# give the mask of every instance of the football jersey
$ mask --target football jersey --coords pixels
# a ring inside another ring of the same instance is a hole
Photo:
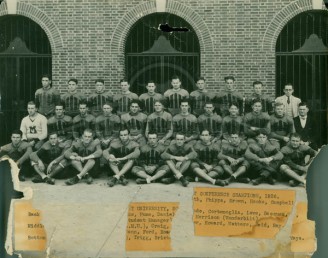
[[[95,121],[96,135],[99,139],[105,139],[111,137],[118,137],[121,124],[121,120],[119,116],[114,114],[112,114],[108,116],[104,115],[99,115],[96,119]]]
[[[162,139],[170,130],[173,131],[172,115],[165,111],[163,111],[160,113],[155,112],[148,116],[147,121],[147,132],[155,132],[157,135],[158,139]]]
[[[142,103],[143,105],[143,113],[147,114],[148,115],[154,112],[155,112],[154,107],[155,102],[164,98],[162,94],[156,93],[152,94],[152,95],[148,93],[144,93],[140,95],[139,99]]]
[[[222,130],[223,138],[227,140],[228,140],[231,134],[234,133],[238,133],[242,138],[244,134],[244,130],[243,119],[241,116],[231,117],[233,116],[227,116],[223,118],[222,123]]]
[[[27,159],[29,158],[29,155],[32,151],[30,144],[24,141],[22,141],[16,146],[11,143],[5,145],[0,148],[0,157],[6,155],[8,156],[16,162],[17,161],[25,154],[27,154],[26,160]]]
[[[164,97],[166,100],[168,107],[167,105],[168,110],[172,115],[173,116],[179,113],[180,111],[180,104],[182,99],[189,99],[189,93],[184,89],[180,88],[179,90],[169,89],[164,93]]]
[[[123,127],[121,128],[128,128],[131,136],[136,136],[140,134],[144,135],[146,126],[147,119],[147,115],[144,114],[139,112],[136,114],[129,112],[130,113],[123,114],[121,117],[121,123]]]
[[[245,157],[249,160],[252,160],[257,162],[259,158],[264,158],[271,157],[275,159],[273,160],[280,160],[283,158],[283,154],[278,150],[278,143],[266,141],[266,143],[262,145],[261,145],[257,143],[251,143],[245,153]]]
[[[119,115],[124,114],[130,111],[130,104],[132,100],[139,100],[138,95],[132,92],[130,92],[123,94],[124,93],[120,93],[116,95],[114,95],[113,100],[113,101],[116,105],[117,109],[117,114]]]
[[[197,120],[198,122],[198,126],[200,134],[204,129],[208,130],[213,137],[217,137],[220,138],[222,134],[222,118],[218,115],[216,113],[210,114],[205,113],[201,115],[200,115]]]
[[[223,141],[221,147],[221,153],[226,156],[228,156],[234,159],[238,159],[244,157],[244,155],[248,147],[247,142],[242,140],[238,146],[235,146],[231,144],[227,141]],[[221,158],[220,156],[219,158]]]
[[[92,140],[89,144],[85,144],[81,139],[76,140],[78,141],[73,142],[72,146],[65,152],[65,157],[68,158],[74,153],[78,154],[81,157],[86,157],[92,154],[97,158],[101,157],[102,153],[102,152],[99,139]]]
[[[163,159],[168,160],[173,159],[173,157],[171,156],[187,157],[189,160],[194,159],[197,157],[197,154],[193,148],[190,144],[184,144],[181,146],[176,145],[175,141],[173,140],[170,145],[166,150],[161,156]]]
[[[139,145],[137,142],[133,141],[130,140],[125,143],[122,143],[121,139],[116,139],[111,142],[109,148],[105,149],[103,154],[106,159],[108,159],[109,155],[111,154],[115,156],[117,158],[127,157],[129,159],[136,159],[138,158],[140,154]]]
[[[163,160],[161,157],[161,155],[165,150],[166,149],[164,145],[160,144],[158,144],[154,147],[151,146],[147,144],[140,147],[140,156],[138,160],[138,163],[140,166],[145,165],[159,165],[163,164]]]
[[[220,112],[220,113],[223,117],[229,115],[229,106],[233,103],[237,104],[240,113],[241,112],[242,114],[243,108],[243,97],[239,92],[235,91],[230,91],[224,90],[217,95],[216,100],[216,106]]]
[[[23,133],[22,139],[25,140],[28,138],[37,138],[40,140],[47,138],[47,118],[41,114],[37,113],[38,114],[34,117],[27,116],[23,118],[21,124],[20,129]]]
[[[274,114],[270,117],[271,131],[270,136],[275,139],[282,140],[284,136],[285,137],[288,136],[292,133],[294,132],[294,123],[292,118],[288,116],[289,117],[285,116],[279,117]]]
[[[198,131],[197,118],[192,114],[189,113],[185,115],[183,114],[178,114],[173,117],[173,130],[175,134],[177,133],[181,133],[185,135],[187,137],[189,137],[193,135],[196,136],[198,136]]]
[[[219,142],[215,143],[211,143],[208,145],[205,144],[201,141],[197,141],[197,142],[193,147],[195,151],[197,154],[197,159],[198,159],[203,162],[210,165],[217,164],[218,160],[218,155],[220,151],[220,144]]]
[[[196,116],[198,116],[204,113],[204,107],[206,102],[211,102],[215,97],[214,93],[211,93],[207,91],[203,91],[197,90],[190,93],[190,97],[192,113]]]
[[[93,115],[96,117],[102,113],[103,105],[107,102],[112,102],[113,100],[110,93],[106,92],[103,92],[99,93],[95,92],[89,96],[88,97],[89,106],[92,114]]]
[[[81,116],[80,114],[73,118],[73,135],[74,139],[81,137],[85,129],[89,129],[94,130],[95,128],[95,118],[94,116],[90,114],[86,114],[85,116]]]
[[[60,102],[60,96],[59,92],[55,89],[51,87],[47,89],[41,88],[36,90],[35,95],[35,101],[36,105],[38,108],[38,112],[43,115],[48,116],[53,114],[55,110],[55,104]]]
[[[262,130],[268,134],[270,133],[270,117],[267,113],[261,112],[258,114],[252,112],[247,114],[246,114],[244,118],[244,132],[247,137],[256,137],[257,134],[259,130]],[[260,129],[255,131],[250,129],[250,127],[256,127]]]
[[[72,118],[70,116],[64,115],[65,116],[59,118],[55,116],[49,118],[47,123],[48,125],[48,130],[49,134],[55,132],[57,133],[58,137],[59,137],[64,140],[68,140],[72,138],[73,128],[72,129],[73,122]]]
[[[262,95],[258,95],[254,93],[247,98],[246,97],[245,109],[245,113],[253,112],[252,111],[252,105],[254,100],[260,100],[262,105],[262,112],[265,112],[271,115],[272,113],[273,115],[273,107],[274,99],[270,98],[270,97],[263,94]]]
[[[65,114],[69,116],[74,117],[79,114],[79,103],[87,98],[81,93],[77,92],[72,94],[68,92],[61,96],[61,100],[64,102],[65,106]]]
[[[293,148],[289,142],[288,144],[281,149],[282,154],[283,152],[284,157],[283,161],[292,168],[296,168],[297,170],[297,166],[305,166],[305,157],[308,155],[313,158],[316,154],[316,150],[315,152],[311,147],[305,145],[301,145],[297,148]]]
[[[54,160],[63,154],[66,145],[57,143],[58,144],[52,145],[48,140],[47,142],[43,144],[41,148],[37,151],[32,153],[30,156],[31,161],[37,162],[39,158],[40,159],[46,164],[49,164]]]

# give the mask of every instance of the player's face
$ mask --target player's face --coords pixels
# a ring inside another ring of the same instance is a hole
[[[91,142],[92,138],[92,133],[90,132],[84,132],[82,136],[82,139],[84,143],[89,144]]]
[[[214,108],[213,104],[206,104],[204,108],[206,113],[208,114],[212,114],[214,110]]]
[[[98,82],[95,84],[96,92],[98,93],[102,92],[104,89],[105,88],[103,83],[102,82]]]
[[[36,112],[36,106],[32,104],[33,105],[28,105],[27,110],[28,110],[28,114],[31,116],[33,116]]]
[[[45,77],[43,77],[41,83],[42,81],[42,87],[45,88],[49,87],[51,83],[51,79],[50,81],[49,78]]]
[[[64,112],[64,110],[63,106],[56,106],[55,109],[55,113],[57,117],[59,117],[63,116]]]
[[[164,107],[162,104],[163,103],[157,102],[155,102],[154,107],[154,108],[156,112],[160,112],[163,111]]]
[[[257,113],[261,112],[262,108],[262,104],[259,102],[255,102],[257,103],[254,103],[252,107],[254,112]]]
[[[205,143],[209,143],[211,138],[211,136],[208,131],[203,131],[200,136],[200,139]]]
[[[140,108],[138,104],[134,103],[132,103],[130,107],[130,111],[134,114],[138,113],[140,110]]]
[[[307,106],[299,106],[299,115],[303,117],[306,116],[309,110]]]
[[[79,111],[81,115],[86,115],[88,110],[87,106],[84,104],[83,105],[79,105]]]
[[[77,88],[77,85],[74,81],[70,81],[68,84],[68,88],[69,92],[75,92]]]
[[[127,130],[123,130],[125,131],[120,131],[120,132],[119,136],[121,141],[123,142],[127,142],[129,139],[129,134]]]
[[[156,134],[149,134],[148,137],[148,143],[151,147],[152,146],[156,145],[157,141],[158,141],[157,136]]]
[[[254,93],[258,95],[261,95],[262,93],[262,84],[255,84],[254,87]]]
[[[256,138],[257,138],[257,140],[260,145],[264,145],[265,144],[267,140],[267,136],[263,134],[259,134]]]
[[[294,91],[292,86],[290,85],[286,85],[284,89],[284,92],[286,96],[291,96],[292,95]]]
[[[196,84],[197,88],[200,90],[204,90],[206,86],[205,81],[203,80],[198,80]]]
[[[58,141],[58,138],[57,134],[52,134],[51,136],[50,134],[49,141],[51,145],[56,145]]]
[[[181,102],[180,106],[182,114],[183,113],[187,113],[189,109],[189,104],[186,102]]]
[[[280,105],[282,106],[279,106],[275,107],[275,111],[276,115],[281,116],[285,115],[284,114],[284,106]]]
[[[180,89],[181,83],[180,79],[172,79],[171,84],[174,90],[175,89]]]
[[[298,148],[300,146],[301,140],[300,138],[296,137],[291,137],[290,143],[291,143],[292,148]]]
[[[155,83],[148,83],[146,87],[149,93],[154,93],[156,88]]]
[[[18,145],[20,143],[21,139],[22,138],[20,134],[12,134],[11,139],[11,140],[14,145]]]
[[[240,142],[240,139],[238,134],[231,134],[230,137],[230,143],[235,146],[238,146]]]
[[[128,83],[129,82],[121,82],[121,90],[124,92],[128,91],[130,86]]]
[[[238,114],[238,110],[237,106],[232,105],[229,109],[229,112],[231,116],[237,116]]]
[[[178,146],[182,146],[184,144],[185,140],[185,136],[183,135],[176,135],[176,145]]]
[[[234,90],[234,80],[230,79],[229,79],[225,81],[226,87],[227,90],[230,91]]]
[[[103,111],[104,115],[107,115],[112,113],[112,107],[109,105],[103,105]]]

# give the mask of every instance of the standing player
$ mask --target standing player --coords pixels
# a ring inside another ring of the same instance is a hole
[[[206,180],[214,185],[218,185],[223,186],[225,185],[223,181],[217,178],[222,176],[224,172],[218,164],[218,155],[220,151],[220,143],[215,143],[211,142],[211,135],[209,131],[205,129],[201,131],[200,140],[194,145],[194,149],[197,154],[197,158],[191,164],[191,168],[195,174]]]
[[[129,90],[130,86],[127,80],[125,79],[121,79],[120,82],[121,92],[115,95],[114,94],[113,100],[117,107],[117,114],[120,115],[124,114],[128,112],[129,112],[130,104],[132,100],[139,100],[138,95],[130,91]]]
[[[43,75],[42,78],[42,88],[38,89],[35,93],[35,99],[36,107],[38,107],[39,113],[47,117],[49,117],[53,115],[56,102],[57,104],[60,100],[60,96],[59,92],[50,86],[51,84],[51,80],[49,75]]]
[[[146,144],[146,140],[144,136],[145,135],[145,131],[147,119],[147,115],[144,115],[146,114],[140,112],[140,108],[139,101],[137,100],[132,100],[130,103],[130,112],[125,114],[121,114],[121,120],[122,128],[127,128],[130,132],[130,139],[137,142],[140,146],[144,145]]]
[[[98,79],[96,80],[95,81],[95,92],[88,97],[89,106],[91,110],[92,115],[95,117],[96,117],[102,113],[102,109],[105,102],[112,102],[112,98],[110,94],[111,93],[105,92],[105,88],[104,81],[103,79]]]
[[[164,98],[162,94],[155,92],[156,88],[156,83],[155,85],[154,81],[149,81],[146,86],[147,92],[140,95],[139,99],[143,105],[144,109],[143,112],[148,115],[149,115],[156,111],[155,110],[154,107],[155,101],[160,101]]]
[[[31,101],[27,103],[28,116],[24,117],[21,122],[20,129],[22,131],[23,135],[22,134],[22,139],[27,141],[33,146],[35,150],[38,150],[42,145],[47,137],[47,118],[37,112],[36,104],[32,101]]]
[[[222,123],[222,129],[223,141],[227,141],[230,139],[230,135],[233,133],[237,133],[241,138],[244,138],[244,122],[242,117],[238,115],[239,113],[238,105],[235,103],[231,103],[229,106],[229,116],[224,117]]]
[[[148,135],[148,144],[141,146],[140,151],[140,157],[137,161],[137,166],[132,167],[132,173],[139,178],[135,179],[137,184],[148,184],[154,182],[159,179],[166,175],[170,170],[161,157],[161,154],[165,151],[165,147],[163,144],[159,143],[157,137],[156,133],[150,132]]]
[[[64,157],[64,153],[66,149],[67,149],[65,145],[60,143],[56,132],[54,132],[49,134],[49,141],[45,142],[39,150],[35,152],[31,153],[30,158],[33,167],[37,174],[32,180],[33,183],[40,183],[44,182],[53,185],[56,183],[54,177],[67,166],[67,161]]]
[[[208,130],[213,139],[211,139],[212,142],[216,142],[219,141],[222,135],[222,119],[218,114],[214,113],[214,104],[210,102],[205,102],[203,109],[206,111],[197,118],[198,125],[199,131]]]
[[[73,118],[74,117],[79,114],[79,103],[82,101],[86,100],[86,97],[81,93],[77,91],[78,84],[78,80],[74,78],[72,78],[68,80],[68,92],[61,96],[61,99],[65,106],[65,114]]]
[[[174,177],[162,178],[161,182],[165,184],[169,184],[173,183],[177,178],[185,188],[188,186],[189,182],[183,175],[188,169],[191,163],[191,161],[197,157],[197,153],[194,150],[190,144],[186,144],[186,138],[182,133],[177,133],[175,137],[175,141],[172,141],[170,145],[166,150],[161,156],[166,162],[172,172]]]
[[[223,141],[221,147],[221,151],[218,156],[219,160],[220,160],[219,165],[221,165],[224,171],[230,177],[223,182],[227,185],[233,182],[249,183],[250,179],[246,177],[242,177],[250,166],[249,162],[244,158],[244,156],[248,146],[246,141],[241,139],[238,133],[232,132],[228,141]]]
[[[72,178],[68,179],[65,183],[69,185],[77,184],[82,178],[86,179],[88,185],[93,182],[93,177],[97,177],[99,173],[99,159],[102,155],[102,151],[100,145],[100,141],[97,139],[93,140],[93,132],[89,129],[85,129],[83,133],[82,138],[74,142],[70,148],[65,152],[65,158],[70,160],[71,164],[78,172],[78,174]]]
[[[274,100],[264,94],[263,93],[263,83],[260,81],[254,81],[253,84],[253,93],[246,99],[245,108],[245,113],[253,112],[252,111],[252,104],[255,99],[259,99],[261,101],[262,107],[262,112],[265,112],[269,114],[269,115],[273,114],[273,108]]]
[[[109,162],[109,166],[111,170],[115,175],[109,178],[108,185],[109,187],[113,187],[120,180],[123,186],[128,185],[128,180],[123,176],[129,172],[133,165],[135,160],[139,157],[140,153],[139,146],[135,141],[130,141],[130,133],[128,129],[123,129],[119,131],[119,139],[112,141],[108,149],[103,151],[103,157]]]
[[[150,131],[156,133],[158,139],[161,144],[169,145],[170,144],[169,140],[173,134],[173,130],[172,115],[164,110],[164,106],[163,101],[155,101],[154,106],[155,112],[148,116],[147,121],[146,129],[145,134],[147,138]]]
[[[173,116],[179,113],[180,112],[180,108],[181,100],[183,99],[187,99],[189,98],[189,94],[186,90],[181,88],[181,82],[179,77],[177,76],[173,76],[171,80],[172,89],[168,89],[164,94],[164,99],[165,97],[167,104],[168,102],[168,110],[172,115]]]
[[[75,140],[79,139],[82,135],[85,129],[89,129],[92,131],[94,131],[95,127],[95,118],[93,115],[89,114],[88,113],[88,107],[86,102],[80,102],[79,107],[79,115],[78,115],[73,118],[73,137]]]
[[[207,88],[206,87],[206,83],[204,77],[198,77],[196,81],[197,90],[194,91],[190,93],[190,97],[192,113],[196,116],[198,117],[200,115],[204,113],[204,107],[205,103],[211,102],[214,98],[216,96],[212,93],[208,92]]]

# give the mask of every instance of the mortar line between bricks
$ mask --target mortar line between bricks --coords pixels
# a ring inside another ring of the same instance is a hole
[[[127,205],[127,206],[124,210],[122,214],[119,218],[119,219],[109,234],[100,248],[95,257],[98,258],[99,256],[99,255],[107,242],[111,236],[113,232],[116,228],[120,222],[124,215],[127,211],[129,207],[129,205]],[[140,185],[139,188],[132,197],[130,201],[129,202],[129,203],[133,201],[138,193],[140,191],[142,187]]]

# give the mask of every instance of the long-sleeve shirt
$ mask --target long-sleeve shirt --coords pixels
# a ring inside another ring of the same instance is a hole
[[[121,126],[121,120],[119,116],[114,114],[112,114],[107,116],[105,115],[100,115],[96,118],[95,122],[96,134],[97,138],[101,140],[103,139],[107,139],[111,137],[118,137],[120,128]]]
[[[170,145],[166,150],[163,154],[162,152],[161,158],[165,160],[172,160],[174,156],[183,157],[185,157],[189,159],[190,160],[195,159],[197,156],[197,154],[193,148],[190,144],[185,144],[181,146],[176,145],[175,141],[172,141]]]
[[[269,115],[273,114],[273,107],[274,99],[270,98],[270,97],[263,94],[262,95],[258,95],[254,93],[248,97],[246,98],[245,109],[245,113],[253,112],[252,111],[252,104],[254,100],[260,100],[262,105],[262,112],[265,112],[269,114]]]
[[[279,117],[276,115],[272,115],[270,118],[271,130],[270,137],[271,137],[278,140],[283,140],[283,137],[289,137],[291,133],[295,132],[294,131],[294,123],[292,118],[290,117],[285,116]]]
[[[169,111],[172,115],[173,116],[179,113],[180,111],[180,104],[182,99],[189,99],[189,92],[184,89],[180,88],[179,90],[169,89],[164,93],[164,97],[167,102],[167,107]]]
[[[258,114],[257,114],[253,112],[246,114],[244,118],[244,132],[247,137],[254,138],[260,130],[261,130],[267,134],[270,134],[270,117],[267,113],[261,112]],[[259,129],[253,130],[251,130],[251,127],[255,127]]]
[[[166,136],[168,138],[172,136],[173,130],[172,115],[165,111],[160,112],[162,113],[157,113],[155,112],[148,116],[147,121],[146,131],[146,135],[150,132],[155,132],[157,135],[158,139],[161,139]]]
[[[233,117],[231,116],[227,116],[223,118],[222,123],[222,130],[223,138],[227,140],[229,139],[231,133],[238,133],[242,138],[244,135],[244,125],[243,118],[240,116]]]
[[[43,115],[48,116],[54,113],[55,108],[55,104],[60,102],[60,96],[59,92],[55,89],[51,87],[50,87],[46,89],[42,88],[38,89],[35,93],[35,101],[36,105],[38,108],[38,112]]]
[[[221,150],[221,151],[218,157],[220,160],[222,159],[226,160],[228,156],[229,157],[235,159],[244,158],[245,153],[248,147],[248,146],[247,142],[243,140],[236,146],[226,141],[222,141]]]
[[[103,92],[99,93],[96,92],[88,96],[88,100],[91,112],[92,112],[92,116],[93,115],[96,117],[102,113],[103,105],[107,102],[112,102],[113,100],[111,94],[107,92]]]
[[[144,135],[146,126],[147,119],[147,115],[144,114],[139,112],[135,114],[134,114],[131,112],[124,114],[121,116],[121,120],[122,128],[128,128],[131,136],[136,136],[140,134]]]
[[[38,114],[34,117],[27,116],[23,118],[21,123],[20,130],[23,132],[22,139],[25,140],[33,138],[36,139],[43,140],[48,137],[47,136],[47,118],[41,114],[37,113]]]
[[[52,145],[49,141],[45,142],[38,151],[31,153],[30,157],[31,161],[37,162],[40,158],[42,162],[46,164],[50,164],[55,158],[57,162],[60,162],[64,157],[64,153],[67,148],[66,148],[64,144],[56,143],[58,144]]]
[[[139,100],[138,95],[132,92],[130,92],[123,94],[124,93],[120,93],[116,95],[114,95],[113,100],[113,101],[116,105],[117,109],[117,114],[120,115],[129,112],[130,108],[130,104],[132,100]]]
[[[266,141],[266,143],[262,145],[255,143],[250,144],[248,148],[245,153],[246,160],[247,159],[253,161],[257,161],[261,158],[266,158],[271,157],[276,161],[281,160],[283,159],[283,155],[278,149],[278,145],[274,142],[272,143],[268,141]]]
[[[155,112],[154,107],[155,102],[159,100],[163,100],[164,96],[163,95],[159,93],[155,93],[152,95],[148,93],[144,93],[139,96],[139,100],[142,102],[143,106],[143,113],[147,114],[148,115],[154,112]]]
[[[129,140],[125,143],[124,143],[119,139],[113,140],[110,144],[109,148],[108,148],[103,151],[103,155],[105,159],[109,159],[109,155],[111,155],[111,154],[115,156],[115,158],[121,158],[125,157],[128,159],[136,159],[140,156],[140,152],[139,145],[137,142]]]
[[[215,94],[207,91],[203,91],[197,90],[190,93],[190,97],[192,113],[197,116],[198,116],[204,113],[204,109],[205,103],[211,101],[215,98]]]
[[[216,106],[220,112],[220,113],[222,116],[223,117],[229,115],[229,106],[233,103],[237,104],[238,107],[240,112],[242,113],[243,109],[243,97],[240,93],[235,90],[236,91],[231,91],[225,90],[221,92],[216,96],[216,100],[215,102]]]
[[[138,160],[138,165],[142,166],[155,165],[159,167],[159,166],[163,164],[163,160],[161,157],[161,155],[165,150],[166,149],[164,145],[160,144],[158,144],[155,146],[154,147],[147,144],[140,147],[140,156]]]
[[[53,132],[56,132],[58,136],[59,137],[63,140],[68,140],[72,138],[73,128],[72,129],[73,122],[72,118],[69,116],[65,115],[61,117],[52,116],[54,117],[49,118],[47,123],[48,127],[48,130],[49,134]]]
[[[197,138],[199,133],[198,128],[197,119],[194,115],[189,113],[185,115],[186,114],[178,114],[173,117],[173,130],[174,134],[178,133],[182,133],[183,134],[187,137],[191,137],[191,136],[195,139]]]
[[[0,148],[0,157],[6,155],[8,156],[16,162],[19,161],[22,163],[27,160],[32,152],[32,149],[29,143],[22,141],[20,143],[16,145],[16,146],[11,143],[5,145],[1,147]]]
[[[193,147],[194,151],[197,153],[197,157],[196,161],[200,163],[205,163],[209,165],[216,165],[218,161],[218,155],[220,151],[220,143],[211,143],[207,145],[205,144],[200,140],[196,142],[196,143]]]
[[[68,160],[72,154],[75,153],[81,157],[86,157],[90,155],[94,155],[94,158],[98,158],[101,157],[102,153],[102,152],[99,139],[92,140],[89,144],[85,144],[81,139],[79,139],[75,142],[73,142],[72,146],[65,152],[65,156]]]
[[[292,144],[288,144],[282,148],[281,151],[283,153],[284,157],[283,162],[293,169],[300,169],[304,166],[306,165],[305,162],[305,157],[310,154],[310,157],[314,157],[316,155],[316,151],[314,150],[310,147],[305,145],[301,145],[297,148],[294,148],[290,145]]]
[[[214,113],[210,115],[206,113],[205,113],[201,115],[200,115],[197,120],[198,120],[198,126],[200,134],[205,129],[209,131],[212,136],[219,138],[222,136],[222,120],[221,116],[220,116],[215,113]]]
[[[83,133],[85,129],[89,129],[94,130],[95,128],[95,118],[94,116],[90,114],[86,114],[85,116],[81,116],[80,114],[73,118],[73,135],[74,139],[77,139],[82,136]]]
[[[78,92],[74,93],[73,94],[68,92],[69,93],[66,93],[61,96],[61,100],[64,102],[65,106],[65,114],[69,116],[74,117],[79,114],[79,103],[87,98],[83,95],[84,94]]]

